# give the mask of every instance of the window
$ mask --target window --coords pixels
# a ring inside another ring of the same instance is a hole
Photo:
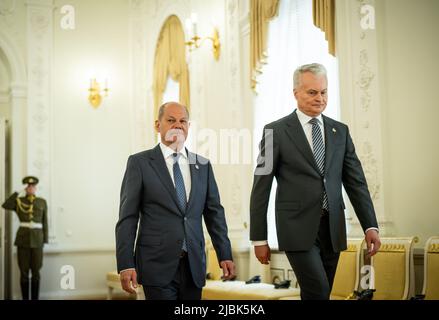
[[[179,94],[180,90],[180,86],[178,82],[173,80],[169,75],[163,95],[162,101],[163,103],[172,101],[175,102],[179,102],[180,100]],[[185,143],[185,147],[189,149],[187,150],[192,150],[192,138],[190,134],[189,135],[186,142]],[[160,142],[160,135],[158,132],[157,137],[157,141]]]
[[[169,75],[168,78],[165,89],[163,95],[162,101],[165,102],[174,101],[178,102],[179,100],[179,84],[178,82],[173,80]]]
[[[259,76],[257,89],[258,93],[255,100],[254,120],[255,132],[261,135],[264,125],[287,115],[296,110],[296,101],[293,94],[293,72],[300,65],[316,62],[323,64],[326,68],[328,73],[328,104],[324,114],[337,120],[339,119],[339,96],[337,59],[328,53],[328,47],[324,33],[313,24],[312,13],[312,0],[291,0],[289,1],[280,1],[279,16],[270,22],[268,38],[268,64],[263,66],[263,73]],[[268,211],[268,240],[271,248],[277,248],[277,242],[274,212],[274,204],[276,185],[274,180]],[[255,143],[254,148],[255,152],[254,157],[256,163],[259,139],[254,139]]]

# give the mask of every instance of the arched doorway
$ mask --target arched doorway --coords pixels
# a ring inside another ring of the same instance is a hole
[[[0,202],[3,202],[6,196],[10,194],[13,187],[13,181],[20,181],[20,177],[23,175],[25,162],[25,152],[23,152],[25,147],[26,128],[25,124],[26,106],[26,77],[23,60],[16,47],[7,34],[0,30]],[[0,206],[0,299],[11,299],[12,275],[12,232],[11,228],[12,222],[12,216],[7,214]]]

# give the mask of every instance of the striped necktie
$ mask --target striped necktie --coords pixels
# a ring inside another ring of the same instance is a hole
[[[180,208],[185,214],[186,211],[187,202],[185,186],[181,170],[178,161],[181,155],[180,153],[173,153],[173,156],[172,154],[174,164],[173,165],[173,173],[176,193]],[[187,252],[187,247],[186,238],[183,239],[183,244],[182,249]]]
[[[309,122],[312,126],[312,137],[313,151],[314,157],[316,162],[321,176],[324,177],[325,173],[325,147],[323,139],[321,130],[319,126],[318,120],[316,118],[312,118]],[[322,208],[329,211],[328,200],[325,188],[323,191]]]

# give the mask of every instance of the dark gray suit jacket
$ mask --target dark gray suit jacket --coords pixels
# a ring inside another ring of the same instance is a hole
[[[159,145],[155,148],[129,156],[127,166],[121,189],[119,221],[116,226],[116,250],[118,273],[122,270],[135,267],[138,275],[138,283],[148,286],[164,286],[170,283],[174,276],[178,266],[183,240],[186,234],[189,263],[194,282],[200,288],[205,285],[206,267],[205,244],[202,225],[202,215],[219,260],[232,260],[231,246],[227,234],[227,228],[224,211],[220,201],[219,193],[210,162],[206,159],[192,153],[188,152],[191,177],[191,190],[186,212],[182,212],[179,207],[175,189]]]
[[[273,138],[273,168],[269,174],[261,175],[255,174],[250,204],[250,239],[254,241],[267,239],[267,210],[272,182],[275,176],[278,185],[276,194],[275,211],[278,242],[280,251],[301,251],[310,250],[317,236],[320,222],[323,188],[326,188],[329,204],[330,231],[333,249],[338,252],[346,249],[346,231],[344,211],[345,207],[342,196],[342,184],[343,184],[363,229],[378,226],[374,210],[361,164],[358,158],[347,126],[323,115],[325,135],[326,156],[325,163],[325,175],[321,177],[311,149],[295,110],[289,115],[265,126],[264,130],[272,129],[271,133],[264,136],[261,142],[261,153],[258,161],[257,170],[267,164],[262,157],[271,147],[265,143],[271,140],[266,137]]]

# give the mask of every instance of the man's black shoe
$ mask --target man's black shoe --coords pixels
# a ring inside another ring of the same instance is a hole
[[[253,277],[245,282],[247,284],[258,283],[262,282],[261,281],[260,275],[257,275]]]
[[[275,283],[274,285],[275,289],[288,288],[290,287],[291,280],[285,280],[278,283]]]
[[[360,292],[358,291],[354,291],[354,300],[372,300],[373,296],[373,293],[377,290],[373,289],[367,289]]]
[[[223,282],[230,281],[235,281],[237,277],[236,278],[236,274],[233,278],[229,279],[224,278],[224,276],[221,277],[221,278]]]

